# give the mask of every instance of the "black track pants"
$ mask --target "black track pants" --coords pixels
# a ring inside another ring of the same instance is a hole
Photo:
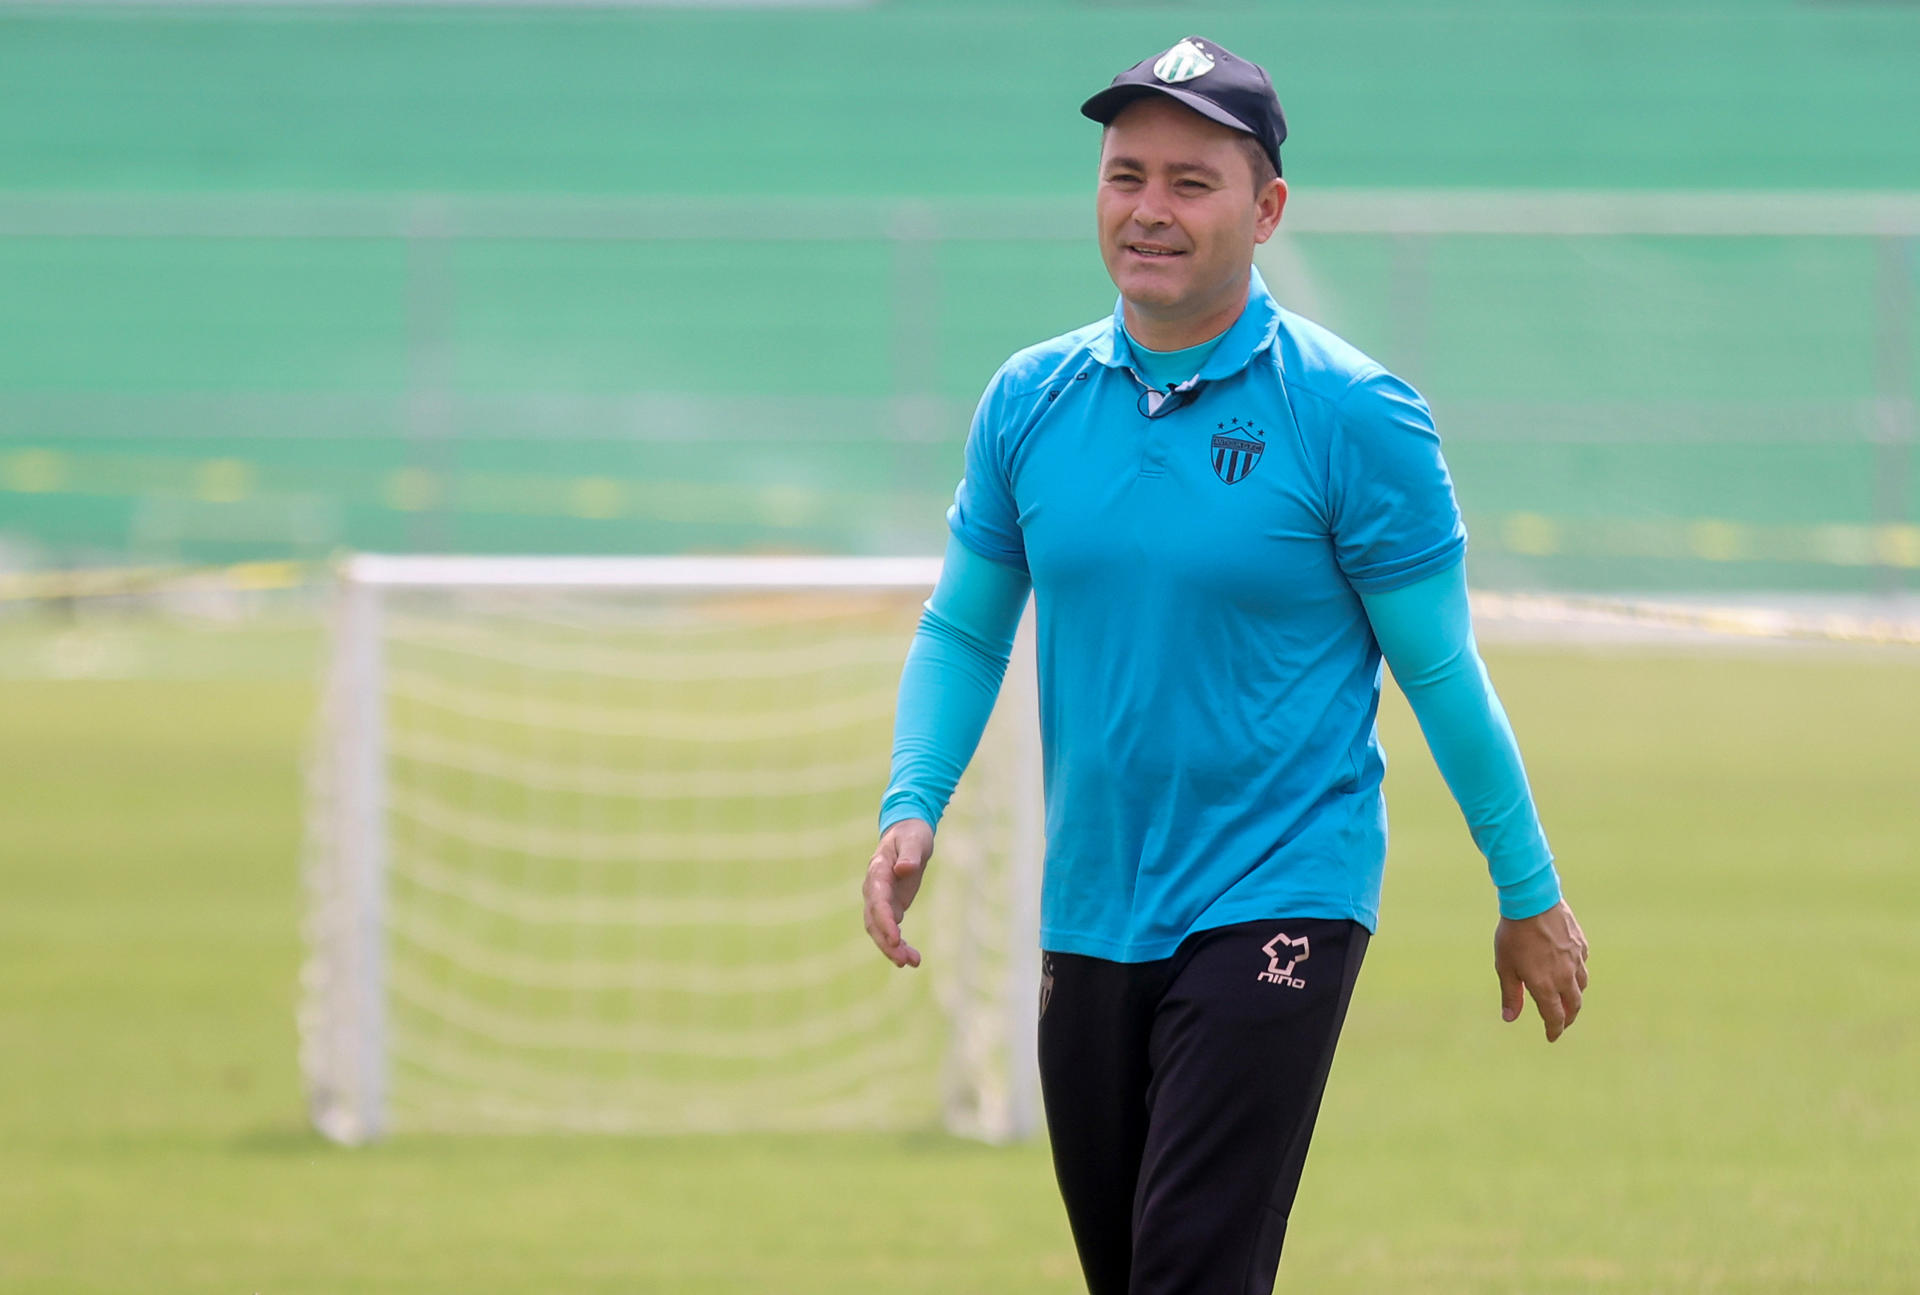
[[[1055,1168],[1090,1295],[1271,1295],[1292,1204],[1336,1043],[1368,940],[1366,929],[1350,921],[1279,918],[1193,934],[1168,960],[1124,964],[1062,952],[1046,954],[1039,1036],[1041,1080]]]

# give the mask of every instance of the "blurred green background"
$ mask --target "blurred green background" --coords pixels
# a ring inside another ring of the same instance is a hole
[[[1174,4],[906,0],[817,8],[0,4],[0,613],[0,665],[0,1291],[577,1291],[784,1295],[871,1289],[1064,1295],[1080,1285],[1043,1145],[990,1149],[933,1134],[706,1138],[402,1137],[349,1152],[308,1129],[297,1056],[302,745],[311,743],[320,639],[311,604],[247,598],[312,570],[262,567],[161,604],[45,599],[67,567],[320,560],[341,548],[481,552],[936,552],[972,401],[1008,352],[1107,313],[1113,295],[1088,236],[1096,130],[1075,107],[1118,69],[1192,32],[1269,64],[1289,113],[1290,224],[1260,262],[1281,297],[1417,381],[1436,408],[1472,533],[1476,584],[1554,589],[1890,594],[1920,581],[1916,286],[1920,213],[1920,7],[1891,2],[1438,0]],[[1586,1015],[1559,1045],[1497,1021],[1485,872],[1400,700],[1382,708],[1395,846],[1385,905],[1317,1135],[1281,1288],[1357,1294],[1911,1292],[1920,1262],[1920,1037],[1915,1015],[1920,678],[1910,655],[1828,646],[1768,654],[1752,643],[1698,649],[1497,644],[1488,654],[1596,959]]]
[[[1485,584],[1550,588],[1891,592],[1920,570],[1920,471],[1914,471],[1920,212],[1920,16],[1910,6],[1831,3],[1310,3],[1161,5],[990,1],[807,9],[17,6],[0,9],[0,561],[14,567],[318,557],[339,548],[497,552],[937,552],[971,402],[1009,352],[1110,311],[1112,293],[1087,232],[1097,129],[1075,109],[1116,70],[1191,30],[1269,63],[1289,114],[1292,220],[1261,261],[1279,296],[1416,381],[1438,413]],[[1525,203],[1541,191],[1627,194],[1639,205],[1608,232],[1572,235],[1439,232],[1436,193],[1490,192],[1500,225],[1550,229]],[[1665,235],[1678,193],[1722,193],[1713,234]],[[1382,189],[1412,195],[1410,226],[1381,232]]]

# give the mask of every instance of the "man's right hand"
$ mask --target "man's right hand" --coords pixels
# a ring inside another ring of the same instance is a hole
[[[880,951],[898,967],[919,966],[922,954],[904,940],[899,925],[919,889],[933,847],[934,831],[930,824],[921,819],[907,819],[892,824],[881,837],[869,864],[863,888],[866,930]]]

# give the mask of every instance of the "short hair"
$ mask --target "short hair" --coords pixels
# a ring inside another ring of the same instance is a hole
[[[1279,172],[1273,159],[1264,146],[1257,138],[1249,134],[1242,134],[1236,141],[1248,161],[1252,174],[1254,193],[1257,198],[1269,184],[1279,178]]]

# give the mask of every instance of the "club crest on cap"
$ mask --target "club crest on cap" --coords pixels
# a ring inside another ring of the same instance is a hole
[[[1215,65],[1214,59],[1190,38],[1184,38],[1160,57],[1153,66],[1153,73],[1160,80],[1170,85],[1194,79],[1211,71]]]

